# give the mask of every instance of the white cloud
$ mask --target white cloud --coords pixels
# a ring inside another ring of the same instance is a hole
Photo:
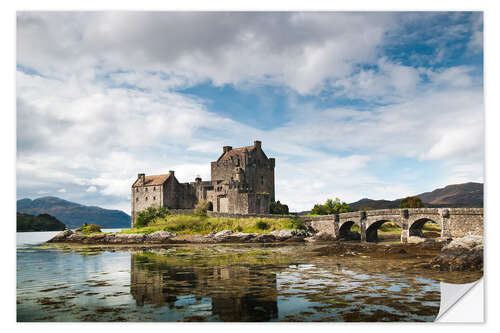
[[[66,193],[66,189],[64,188],[62,188],[57,191],[60,193]]]
[[[369,61],[375,57],[377,45],[381,42],[385,31],[395,23],[394,15],[387,13],[282,13],[151,13],[127,12],[73,13],[47,13],[23,12],[18,14],[18,63],[38,70],[47,75],[84,78],[94,74],[87,69],[98,66],[109,69],[116,69],[162,71],[170,74],[177,73],[176,84],[183,84],[187,78],[191,80],[210,79],[217,85],[268,80],[288,85],[300,93],[312,93],[326,78],[346,75],[357,62]],[[124,80],[148,86],[147,82],[138,82],[133,74],[126,73],[115,77],[116,81]]]
[[[97,192],[97,190],[96,186],[91,186],[87,188],[86,192],[92,193]]]

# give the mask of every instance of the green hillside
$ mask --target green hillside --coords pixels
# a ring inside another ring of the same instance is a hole
[[[17,213],[17,232],[40,231],[63,231],[67,227],[60,221],[54,217],[48,214],[41,214],[37,216],[19,213]]]

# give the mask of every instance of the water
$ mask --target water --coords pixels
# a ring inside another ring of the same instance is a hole
[[[363,258],[344,258],[322,254],[321,249],[324,245],[197,245],[148,248],[142,247],[99,247],[39,244],[54,236],[54,232],[18,233],[17,244],[17,321],[24,321],[422,321],[433,321],[439,312],[441,276],[400,269],[401,263]]]

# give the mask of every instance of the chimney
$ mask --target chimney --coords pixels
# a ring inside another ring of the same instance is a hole
[[[145,174],[143,173],[139,173],[138,176],[139,183],[140,185],[144,185],[145,183]]]
[[[169,174],[170,176],[174,176],[175,171],[171,170],[169,170]]]
[[[232,146],[224,146],[223,149],[223,153],[226,153],[232,150]]]
[[[261,141],[256,141],[258,140],[254,141],[254,147],[261,149]]]

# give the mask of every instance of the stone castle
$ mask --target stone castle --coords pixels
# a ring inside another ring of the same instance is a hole
[[[211,203],[211,207],[214,212],[241,214],[264,214],[269,213],[270,202],[275,200],[275,188],[274,177],[275,159],[267,157],[262,149],[260,141],[254,141],[254,145],[234,149],[230,146],[224,146],[222,154],[217,161],[211,162],[211,181],[202,181],[201,177],[196,177],[195,182],[183,183],[178,182],[172,170],[167,174],[147,176],[143,173],[138,174],[138,179],[132,184],[132,227],[134,226],[137,213],[151,206],[161,206],[171,209],[193,209],[200,200],[207,200]]]

